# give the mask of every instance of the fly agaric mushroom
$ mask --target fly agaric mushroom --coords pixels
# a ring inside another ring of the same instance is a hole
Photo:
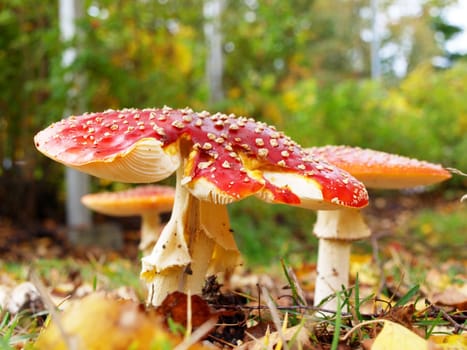
[[[120,217],[127,216],[141,216],[142,220],[141,229],[141,238],[139,248],[145,256],[150,253],[158,238],[161,230],[160,214],[166,212],[170,212],[173,206],[175,189],[169,186],[148,185],[117,192],[106,192],[87,194],[81,198],[81,202],[90,209],[103,214]]]
[[[311,154],[323,159],[347,171],[356,178],[364,183],[367,188],[382,189],[400,189],[434,184],[449,179],[452,175],[440,165],[374,150],[345,146],[325,146],[305,149]],[[343,286],[348,287],[350,251],[352,241],[369,237],[371,233],[361,214],[360,210],[356,209],[343,208],[335,211],[318,211],[314,232],[319,239],[317,275],[314,304],[319,305],[328,297],[336,292]],[[334,298],[323,305],[326,309],[335,310],[338,301]]]
[[[217,113],[212,115],[207,112],[196,113],[187,108],[180,110],[165,107],[161,109],[136,109],[112,110],[69,117],[46,128],[35,136],[36,148],[47,156],[68,166],[96,176],[122,182],[156,182],[176,173],[175,200],[171,218],[163,230],[151,254],[142,259],[142,278],[147,282],[149,293],[148,302],[156,306],[171,292],[177,290],[200,293],[207,270],[214,265],[232,268],[238,253],[229,225],[226,204],[254,195],[268,202],[286,204],[314,209],[335,209],[341,206],[359,208],[368,204],[368,195],[364,186],[346,172],[305,152],[301,147],[275,128],[248,118]]]

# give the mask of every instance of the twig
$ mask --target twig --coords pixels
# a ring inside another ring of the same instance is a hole
[[[186,297],[187,297],[187,324],[185,336],[185,339],[189,339],[192,333],[192,305],[191,294],[191,290],[188,290]]]
[[[193,345],[203,338],[216,324],[217,323],[217,319],[216,317],[212,317],[205,322],[193,332],[191,334],[189,337],[184,339],[181,343],[176,346],[173,350],[187,350]]]
[[[341,342],[342,341],[346,341],[349,336],[354,332],[364,326],[372,324],[379,323],[386,321],[388,321],[384,319],[379,319],[375,320],[371,320],[362,322],[356,325],[349,330],[344,336],[340,337]]]
[[[231,343],[221,338],[215,336],[209,333],[207,337],[212,340],[229,347],[233,349],[234,348],[238,345],[236,345]]]
[[[430,307],[431,308],[437,312],[441,313],[441,314],[445,320],[449,322],[453,325],[454,329],[453,333],[458,335],[460,331],[467,331],[467,327],[464,326],[460,324],[455,320],[443,309],[433,304],[428,300],[426,300],[426,301]]]
[[[454,174],[463,176],[467,176],[467,174],[462,172],[461,170],[454,168],[446,168],[446,170],[447,170]]]
[[[258,316],[260,320],[262,319],[261,310],[262,309],[261,306],[261,293],[260,286],[258,283],[256,284],[258,296],[258,307],[259,305],[258,312]]]

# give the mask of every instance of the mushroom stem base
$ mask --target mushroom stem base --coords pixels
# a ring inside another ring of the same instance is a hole
[[[207,272],[214,273],[221,272],[228,276],[238,263],[240,255],[231,231],[227,209],[225,205],[218,204],[202,201],[193,196],[181,182],[183,175],[178,169],[174,207],[170,220],[163,229],[154,247],[149,254],[143,257],[141,277],[147,284],[149,294],[147,303],[157,307],[171,291],[182,291],[197,294],[201,293]]]
[[[201,229],[191,239],[189,246],[191,253],[191,271],[185,275],[184,288],[186,293],[195,294],[201,294],[208,268],[214,248],[214,241],[207,236]]]
[[[147,299],[146,301],[147,305],[160,305],[168,295],[172,292],[180,289],[181,279],[182,274],[183,276],[184,267],[171,267],[173,268],[166,269],[163,273],[158,275],[153,278],[152,282],[147,284],[148,292]]]
[[[347,241],[324,239],[320,239],[318,252],[317,275],[314,299],[314,305],[327,310],[336,310],[337,306],[337,298],[335,297],[321,304],[324,300],[341,289],[342,287],[347,288],[348,286],[349,266],[351,243]]]

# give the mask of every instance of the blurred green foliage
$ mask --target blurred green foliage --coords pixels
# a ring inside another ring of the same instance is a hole
[[[366,80],[349,80],[338,84],[328,89],[316,90],[315,84],[302,82],[287,94],[287,98],[295,102],[289,104],[296,112],[290,111],[291,119],[286,126],[287,131],[303,144],[308,146],[311,142],[318,145],[331,144],[342,144],[357,145],[442,163],[446,166],[461,169],[467,169],[467,101],[465,97],[467,90],[467,64],[459,63],[450,69],[439,71],[429,65],[420,65],[405,78],[398,86],[389,88],[383,86],[381,82]]]
[[[440,208],[433,208],[427,207],[411,216],[406,225],[397,228],[393,237],[384,239],[385,244],[388,241],[399,242],[408,250],[417,254],[423,254],[437,259],[441,261],[445,261],[453,258],[459,261],[465,261],[467,254],[465,247],[467,240],[465,234],[467,231],[467,221],[465,218],[465,208],[460,205],[451,205]]]
[[[61,210],[57,207],[47,211],[42,203],[61,202],[63,168],[37,153],[32,144],[33,135],[51,122],[61,119],[66,109],[97,111],[111,108],[161,106],[186,107],[246,115],[276,125],[305,146],[332,144],[350,144],[417,157],[463,170],[467,170],[467,63],[460,60],[449,69],[438,69],[429,63],[435,57],[447,54],[440,33],[447,39],[456,29],[445,25],[438,12],[452,0],[435,0],[422,3],[420,13],[404,16],[398,21],[391,22],[382,39],[382,45],[401,45],[405,50],[408,74],[401,79],[393,70],[398,52],[382,56],[383,76],[378,82],[369,80],[369,42],[362,33],[370,28],[367,1],[307,0],[226,1],[222,22],[225,61],[223,83],[226,99],[209,106],[205,70],[206,44],[203,29],[203,2],[198,0],[175,1],[83,0],[84,16],[78,23],[79,36],[71,42],[60,41],[57,1],[7,0],[0,4],[0,165],[0,199],[3,203],[0,214],[20,221],[44,218]],[[248,250],[254,261],[267,260],[278,254],[293,252],[297,247],[297,243],[283,244],[290,232],[301,239],[298,244],[308,246],[313,214],[279,206],[267,206],[252,199],[232,206],[233,224],[243,250]],[[77,58],[71,66],[63,68],[61,62],[63,50],[72,47],[77,48]],[[466,182],[456,178],[449,185],[465,188]],[[412,33],[413,46],[406,48],[407,33]],[[260,252],[265,245],[273,249],[263,257]],[[391,6],[392,1],[381,3],[383,12]]]
[[[234,203],[229,206],[229,212],[232,219],[232,228],[241,251],[247,259],[249,264],[260,264],[271,261],[278,261],[282,257],[287,256],[288,261],[300,260],[305,255],[309,260],[315,255],[317,243],[311,232],[316,217],[313,211],[282,205],[271,205],[254,198],[250,198],[240,202]]]

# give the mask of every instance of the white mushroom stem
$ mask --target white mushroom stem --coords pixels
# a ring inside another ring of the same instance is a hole
[[[238,263],[240,254],[232,236],[226,206],[198,200],[182,184],[182,171],[178,170],[177,175],[174,206],[170,220],[164,228],[151,253],[142,259],[142,268],[141,277],[147,283],[148,291],[148,298],[147,303],[156,306],[160,305],[168,294],[177,290],[197,294],[201,293],[207,272],[224,272],[229,273]]]
[[[202,204],[203,203],[190,194],[189,199],[192,203],[189,207],[191,208],[186,225],[186,230],[189,234],[188,240],[189,242],[189,249],[191,257],[191,263],[187,272],[183,277],[182,290],[191,294],[201,294],[209,264],[213,251],[215,243],[214,240],[207,236],[205,231],[201,225],[200,218],[200,212]],[[215,211],[212,215],[216,215]]]
[[[222,205],[204,202],[201,212],[201,222],[208,236],[212,238],[216,241],[210,262],[208,274],[224,273],[224,279],[223,283],[227,282],[234,269],[241,264],[241,255],[233,236],[233,232],[230,227],[230,222],[227,207]],[[211,214],[215,211],[215,215]]]
[[[150,254],[159,237],[161,233],[161,222],[160,217],[158,212],[149,212],[142,215],[141,234],[141,239],[139,245],[139,249],[143,254],[145,256]]]
[[[194,237],[189,245],[192,256],[192,274],[187,276],[187,281],[186,288],[193,293],[200,293],[202,285],[198,281],[204,281],[207,274],[223,273],[224,280],[231,274],[234,268],[240,264],[240,254],[230,228],[230,222],[226,205],[222,204],[217,204],[206,201],[200,201],[199,220],[199,231]]]
[[[340,290],[343,286],[347,288],[349,281],[349,264],[347,263],[350,259],[351,243],[347,241],[343,241],[327,239],[320,239],[319,243],[317,269],[317,276],[314,297],[314,305],[327,309],[335,311],[337,307],[337,299],[335,298],[331,299],[323,305],[320,305],[326,298]]]
[[[177,171],[174,205],[170,219],[164,228],[152,251],[149,255],[142,258],[142,265],[141,278],[147,283],[148,291],[148,296],[147,303],[155,306],[159,305],[169,293],[181,289],[182,277],[186,267],[190,264],[191,259],[186,240],[187,233],[185,224],[187,221],[187,217],[191,210],[190,206],[194,203],[189,199],[190,195],[181,183],[182,175],[182,166]]]
[[[230,229],[230,223],[226,205],[198,200],[191,195],[190,200],[197,204],[190,205],[191,210],[188,220],[187,228],[186,232],[190,234],[188,245],[192,260],[189,271],[184,276],[184,291],[193,294],[200,294],[206,277],[208,272],[213,274],[221,272],[226,275],[230,275],[234,268],[239,265],[240,254]]]
[[[350,258],[350,253],[352,241],[364,238],[369,237],[371,233],[362,216],[360,210],[344,208],[344,209],[325,211],[318,211],[314,232],[319,239],[317,274],[315,289],[314,305],[328,310],[335,311],[337,307],[337,298],[333,298],[323,303],[324,299],[348,286]]]

